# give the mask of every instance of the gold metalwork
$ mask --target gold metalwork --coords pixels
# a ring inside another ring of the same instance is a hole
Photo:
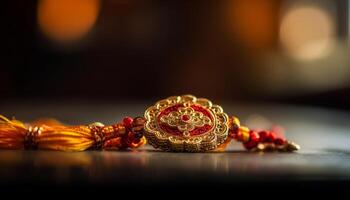
[[[149,107],[145,112],[146,123],[145,126],[145,135],[148,141],[153,147],[168,151],[176,151],[199,152],[213,150],[221,144],[227,139],[229,127],[228,124],[228,117],[221,107],[217,105],[213,105],[211,101],[203,98],[197,98],[191,95],[184,95],[182,96],[173,96],[157,102],[154,106]],[[157,120],[160,113],[165,109],[178,104],[184,105],[176,111],[172,111],[167,115],[161,117],[160,121],[183,132],[183,135],[176,135],[170,134],[160,128],[160,124]],[[201,127],[205,125],[209,125],[213,127],[203,134],[197,135],[190,135],[189,132],[197,127]],[[209,111],[212,119],[200,112],[196,111],[190,107],[192,105],[197,105],[202,107]],[[182,117],[186,115],[185,119]]]
[[[212,122],[209,117],[203,115],[203,113],[195,111],[193,108],[189,107],[183,107],[181,108],[180,108],[176,111],[174,111],[165,116],[162,116],[160,120],[164,123],[168,124],[170,126],[176,127],[181,131],[182,131],[184,136],[189,137],[190,133],[189,132],[193,130],[197,127],[201,127],[207,124],[212,126]]]

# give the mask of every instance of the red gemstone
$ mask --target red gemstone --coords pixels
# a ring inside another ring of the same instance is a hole
[[[190,116],[188,115],[183,115],[181,119],[184,121],[188,121],[190,118]]]

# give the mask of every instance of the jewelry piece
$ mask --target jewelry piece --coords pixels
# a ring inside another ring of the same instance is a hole
[[[28,124],[15,120],[10,120],[5,117],[0,115],[0,149],[43,149],[67,151],[81,151],[89,149],[100,150],[114,150],[140,147],[148,141],[153,147],[166,151],[189,152],[223,151],[233,138],[242,143],[247,150],[274,151],[294,151],[300,149],[299,145],[289,141],[280,136],[275,132],[271,131],[258,131],[250,130],[246,127],[240,125],[238,118],[234,117],[229,117],[220,106],[212,104],[209,100],[202,98],[197,98],[191,95],[184,95],[182,96],[175,96],[159,101],[153,106],[149,107],[145,112],[144,117],[140,117],[132,118],[128,117],[124,118],[122,122],[111,125],[105,125],[99,122],[96,122],[86,126],[66,126],[55,120],[49,119],[38,121]]]

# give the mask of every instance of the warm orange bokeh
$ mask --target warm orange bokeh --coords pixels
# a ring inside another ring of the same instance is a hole
[[[37,14],[39,26],[45,34],[50,38],[60,42],[67,42],[77,40],[83,36],[92,28],[95,23],[97,19],[100,7],[100,0],[40,0],[38,4],[38,14]]]
[[[277,22],[276,17],[275,19],[277,5],[275,1],[248,0],[237,0],[235,1],[231,1],[227,7],[228,15],[229,28],[238,39],[246,46],[254,49],[258,49],[270,46],[274,42],[276,34],[275,33]]]

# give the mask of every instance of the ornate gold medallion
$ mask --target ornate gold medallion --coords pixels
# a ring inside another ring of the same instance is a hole
[[[168,151],[179,151],[198,152],[212,150],[225,141],[228,136],[228,116],[219,105],[213,105],[209,100],[202,98],[197,98],[191,95],[184,95],[182,96],[174,96],[157,102],[155,105],[148,108],[145,113],[146,122],[145,127],[145,135],[148,141],[153,147]]]

